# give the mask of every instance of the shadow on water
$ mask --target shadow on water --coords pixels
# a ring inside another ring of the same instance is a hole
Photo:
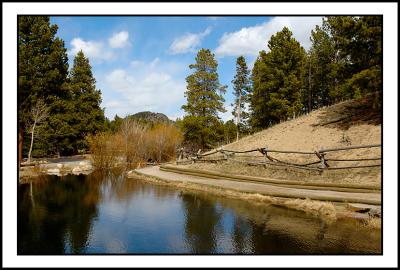
[[[380,233],[350,223],[340,222],[329,224],[300,212],[259,203],[252,203],[240,200],[214,196],[205,193],[181,191],[168,187],[152,184],[134,179],[125,179],[123,170],[108,172],[98,172],[85,176],[48,176],[42,180],[20,185],[18,189],[18,254],[110,254],[122,253],[137,254],[217,254],[221,253],[236,254],[379,254],[381,243]]]

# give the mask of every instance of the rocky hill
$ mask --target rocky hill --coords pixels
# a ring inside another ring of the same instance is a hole
[[[147,111],[142,111],[144,112],[139,112],[130,116],[133,118],[142,120],[146,122],[157,123],[173,123],[173,121],[169,119],[166,115],[162,113],[158,113]]]

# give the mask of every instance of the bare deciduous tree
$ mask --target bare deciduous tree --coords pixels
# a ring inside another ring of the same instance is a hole
[[[28,161],[26,162],[30,163],[31,159],[31,156],[35,134],[35,129],[40,125],[48,118],[49,114],[49,109],[45,103],[42,99],[38,99],[36,103],[33,107],[30,112],[30,126],[29,131],[31,135],[31,140],[29,152],[28,157]]]

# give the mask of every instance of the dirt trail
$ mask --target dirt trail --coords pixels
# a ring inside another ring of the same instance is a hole
[[[216,179],[181,174],[172,172],[161,171],[158,166],[153,166],[135,170],[138,173],[147,176],[159,178],[166,181],[175,182],[187,182],[205,185],[214,186],[221,188],[251,193],[257,193],[270,196],[293,198],[307,198],[317,200],[331,201],[348,202],[364,203],[377,205],[381,205],[381,194],[361,193],[344,192],[325,190],[314,190],[291,188],[259,183],[241,182],[232,180]]]

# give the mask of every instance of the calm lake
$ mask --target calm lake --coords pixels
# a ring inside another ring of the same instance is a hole
[[[381,233],[350,222],[338,222],[330,224],[301,212],[264,204],[260,204],[199,193],[183,191],[134,179],[128,179],[118,174],[100,175],[92,175],[47,176],[39,181],[18,185],[18,254],[252,254],[381,254]]]

